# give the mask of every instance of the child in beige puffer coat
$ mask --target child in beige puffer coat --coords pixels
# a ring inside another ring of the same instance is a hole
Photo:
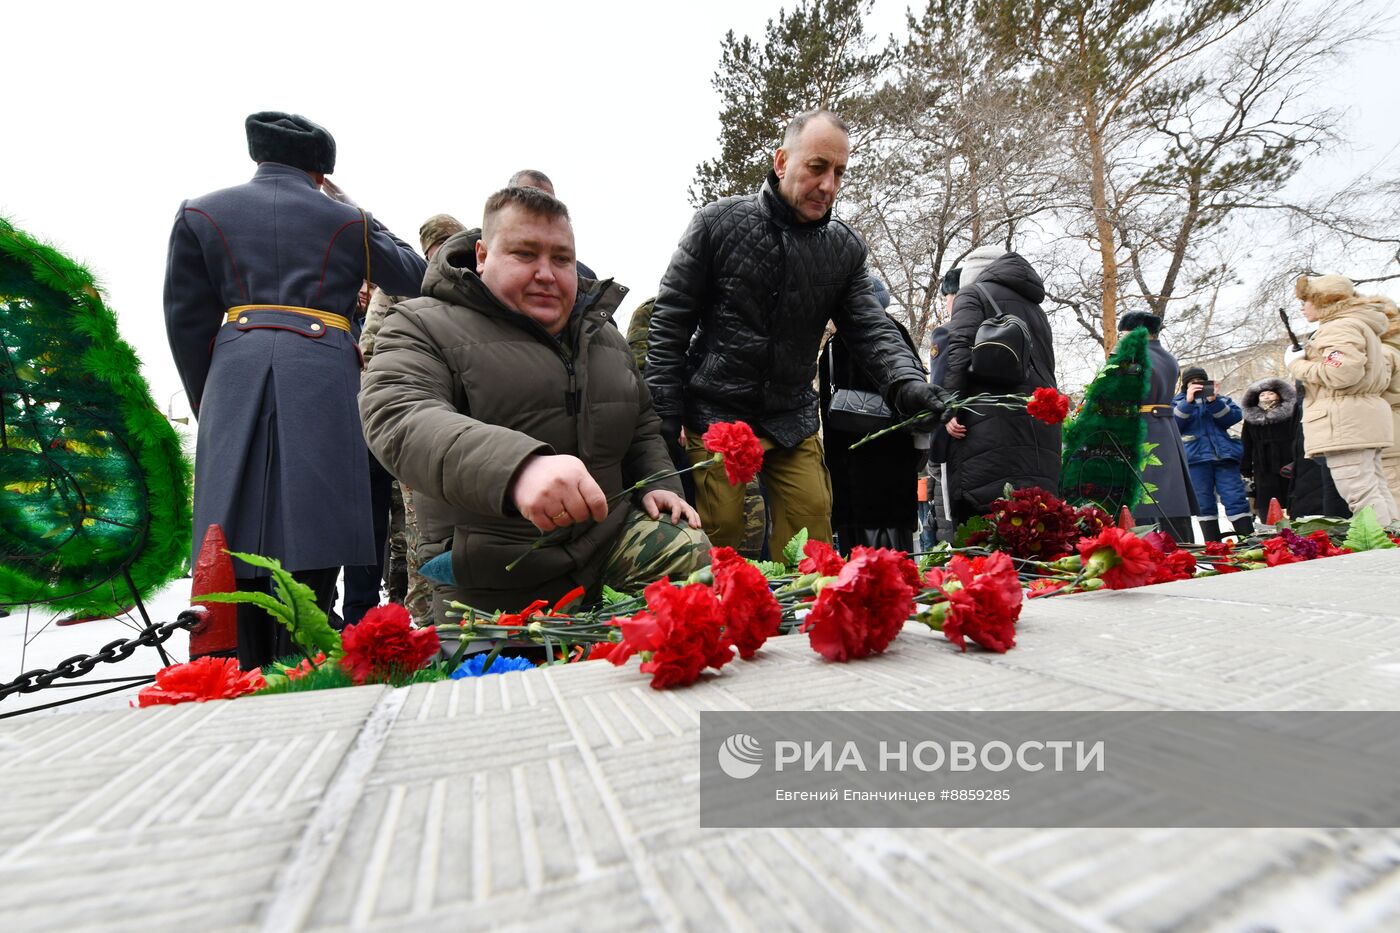
[[[1303,302],[1304,316],[1320,325],[1303,351],[1286,351],[1283,361],[1291,374],[1305,384],[1307,399],[1302,421],[1306,454],[1310,459],[1324,458],[1339,492],[1354,512],[1369,505],[1384,526],[1400,518],[1383,470],[1382,454],[1396,439],[1391,405],[1382,395],[1390,391],[1395,365],[1381,339],[1392,323],[1385,312],[1389,299],[1356,295],[1351,281],[1340,275],[1299,278],[1295,292]]]

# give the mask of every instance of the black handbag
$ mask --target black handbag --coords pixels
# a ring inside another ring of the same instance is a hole
[[[891,411],[880,394],[868,391],[844,388],[833,390],[828,408],[827,425],[829,429],[846,433],[864,435],[876,432],[890,426],[894,423]]]
[[[880,393],[858,389],[836,387],[835,353],[830,351],[827,355],[828,374],[832,390],[827,409],[826,425],[828,429],[851,434],[866,435],[881,430],[894,424],[893,414]]]

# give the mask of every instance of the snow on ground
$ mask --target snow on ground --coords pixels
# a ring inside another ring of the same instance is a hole
[[[144,625],[135,611],[118,619],[107,619],[60,627],[55,623],[70,613],[39,607],[12,607],[8,618],[0,618],[0,683],[8,683],[27,670],[53,667],[70,656],[95,653],[111,641],[137,637]],[[68,687],[54,686],[32,693],[16,694],[0,699],[0,715],[118,685],[108,684],[83,687],[84,682],[94,679],[152,674],[164,666],[155,648],[142,647],[123,662],[100,664],[85,678],[57,682],[76,684]],[[189,604],[190,578],[177,580],[144,601],[152,621],[158,624],[174,620]],[[38,715],[128,707],[142,685],[138,684],[122,691],[34,713]],[[176,631],[163,647],[174,661],[188,661],[188,632]]]

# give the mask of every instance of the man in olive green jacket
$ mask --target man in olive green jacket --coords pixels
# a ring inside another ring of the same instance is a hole
[[[639,479],[671,467],[650,398],[624,339],[609,322],[624,290],[610,281],[579,283],[574,264],[572,228],[564,205],[538,188],[503,189],[487,200],[482,232],[466,231],[447,240],[430,265],[420,298],[398,304],[384,322],[361,389],[360,406],[368,446],[398,478],[414,489],[420,532],[420,557],[425,561],[449,550],[455,597],[483,611],[518,610],[536,598],[554,600],[580,585],[596,596],[604,584],[631,591],[663,576],[683,577],[707,563],[709,544],[675,477],[652,485],[641,496],[609,506],[607,500]],[[542,531],[558,542],[531,552],[510,571],[505,566],[526,552]]]

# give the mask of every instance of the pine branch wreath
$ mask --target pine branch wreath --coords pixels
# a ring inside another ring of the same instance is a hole
[[[1145,328],[1137,328],[1122,338],[1106,363],[1086,388],[1084,401],[1078,412],[1064,425],[1061,488],[1065,500],[1075,504],[1096,504],[1115,516],[1123,505],[1131,509],[1141,502],[1145,493],[1141,478],[1148,456],[1145,446],[1147,427],[1140,409],[1150,390],[1149,334]]]
[[[122,574],[127,571],[143,596],[178,576],[188,558],[191,530],[191,466],[177,434],[153,400],[135,351],[120,338],[115,317],[104,303],[93,276],[85,268],[0,218],[0,467],[0,604],[42,603],[60,609],[105,616],[130,607],[132,600]]]

